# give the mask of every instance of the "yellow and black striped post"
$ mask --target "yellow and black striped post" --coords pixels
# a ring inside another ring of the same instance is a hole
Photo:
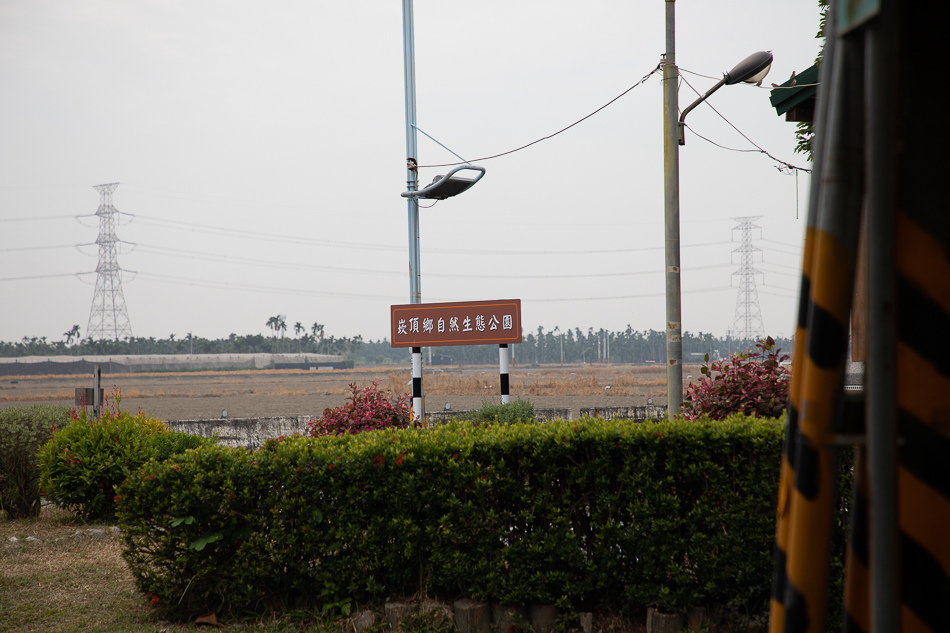
[[[946,211],[927,204],[911,212],[898,212],[896,221],[897,314],[897,411],[900,442],[898,449],[898,515],[900,562],[899,590],[901,597],[900,622],[902,631],[946,631],[950,626],[950,372],[948,368],[947,343],[936,339],[950,330],[950,232],[946,224]]]
[[[796,343],[796,352],[790,393],[788,438],[782,472],[776,545],[776,565],[770,625],[771,633],[808,633],[824,631],[827,600],[832,516],[835,490],[834,423],[840,411],[861,210],[863,118],[854,115],[854,105],[862,93],[862,75],[853,44],[837,42],[833,55],[823,63],[823,75],[831,68],[833,88],[828,98],[822,145],[822,162],[815,185],[818,193],[811,198]]]

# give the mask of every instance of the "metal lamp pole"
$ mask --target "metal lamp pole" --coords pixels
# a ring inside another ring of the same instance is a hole
[[[414,59],[414,36],[413,5],[412,0],[403,0],[404,71],[407,163],[407,192],[417,191],[418,182],[417,157],[416,108]],[[419,225],[419,211],[418,198],[410,195],[407,199],[408,209],[409,248],[410,294],[410,303],[421,303]],[[419,420],[423,415],[422,372],[422,360],[421,347],[412,347],[413,418]]]
[[[679,192],[678,97],[677,93],[678,75],[675,57],[675,0],[666,0],[666,51],[663,61],[664,163],[664,207],[666,283],[666,333],[668,416],[672,418],[678,413],[683,397],[682,348],[680,251]]]
[[[666,339],[667,363],[668,416],[673,418],[678,412],[683,400],[681,294],[680,237],[679,178],[679,145],[685,144],[685,117],[689,112],[722,86],[743,82],[760,83],[770,69],[773,57],[769,51],[761,51],[748,56],[727,73],[716,85],[685,109],[678,120],[678,72],[675,56],[675,0],[666,0],[666,52],[663,57],[664,153],[664,185],[666,292]]]

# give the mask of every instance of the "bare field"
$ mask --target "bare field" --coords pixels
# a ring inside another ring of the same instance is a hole
[[[406,367],[372,367],[349,370],[272,370],[125,374],[103,375],[102,386],[106,394],[119,393],[122,397],[122,407],[132,411],[142,410],[162,420],[208,419],[220,417],[224,409],[231,418],[320,415],[325,408],[341,405],[349,394],[348,384],[368,385],[376,379],[387,390],[405,393],[411,391],[411,373]],[[666,404],[666,366],[620,365],[585,365],[549,367],[510,367],[510,391],[512,399],[527,398],[538,408],[556,407],[571,408],[576,413],[582,407],[646,405],[648,397],[661,406]],[[427,411],[441,411],[448,402],[455,411],[478,408],[484,400],[499,398],[499,379],[497,366],[427,368],[423,379]],[[74,406],[74,388],[92,386],[92,376],[13,376],[0,380],[0,408],[38,404]],[[684,382],[699,376],[699,366],[684,366]]]

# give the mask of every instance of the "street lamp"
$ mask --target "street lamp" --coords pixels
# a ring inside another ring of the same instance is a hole
[[[683,398],[681,294],[679,206],[679,145],[684,143],[680,130],[687,113],[723,85],[729,85],[743,81],[761,82],[769,68],[772,60],[772,53],[757,53],[745,59],[728,73],[717,85],[683,112],[678,121],[678,71],[675,58],[675,0],[666,0],[665,5],[665,22],[666,50],[661,62],[663,69],[664,174],[664,206],[666,301],[666,329],[668,416],[672,418],[679,411]]]
[[[762,81],[769,72],[773,59],[771,52],[767,51],[760,51],[747,57],[726,74],[722,79],[684,110],[680,116],[678,124],[678,145],[685,145],[685,119],[688,113],[724,85],[733,85],[737,83],[745,82],[760,85]]]
[[[407,191],[401,194],[408,202],[410,294],[410,303],[421,303],[419,228],[419,198],[442,200],[459,194],[471,187],[484,175],[485,169],[468,164],[455,167],[443,176],[438,176],[426,187],[418,190],[418,166],[414,56],[414,25],[412,0],[402,0],[403,14],[405,103],[407,163]],[[413,419],[421,419],[423,415],[422,372],[422,360],[421,347],[412,347]],[[463,178],[454,175],[461,170],[477,171],[478,175],[473,178]]]

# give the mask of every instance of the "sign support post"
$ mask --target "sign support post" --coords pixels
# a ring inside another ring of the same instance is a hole
[[[509,355],[508,344],[499,344],[499,351],[500,373],[500,384],[501,404],[510,404],[509,383]]]
[[[424,416],[421,353],[421,347],[499,344],[501,399],[503,404],[510,404],[509,385],[509,344],[522,343],[521,299],[442,303],[414,303],[391,306],[391,347],[408,347],[412,348],[412,397],[414,418],[420,419]]]

